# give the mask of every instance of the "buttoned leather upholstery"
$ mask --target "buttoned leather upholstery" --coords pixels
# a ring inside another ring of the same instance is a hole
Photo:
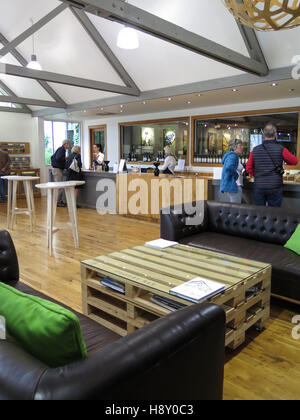
[[[272,264],[272,293],[295,300],[300,301],[300,256],[283,247],[300,223],[300,211],[277,208],[214,202],[209,200],[204,207],[203,223],[187,229],[184,222],[188,215],[184,213],[180,215],[174,215],[174,207],[169,215],[161,214],[161,238],[178,241],[185,244],[231,255],[255,260]]]

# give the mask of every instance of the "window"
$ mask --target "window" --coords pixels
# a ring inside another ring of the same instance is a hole
[[[60,147],[65,139],[69,139],[72,147],[76,145],[80,147],[80,123],[67,122],[55,121],[44,121],[44,128],[45,150],[45,161],[46,165],[51,165],[51,157],[56,150]]]
[[[295,112],[293,113],[270,114],[260,115],[248,115],[232,117],[222,117],[207,119],[194,119],[194,123],[195,135],[193,141],[194,159],[194,163],[221,163],[222,157],[228,150],[230,140],[239,139],[244,143],[244,155],[241,160],[246,161],[254,147],[262,143],[263,139],[262,130],[267,122],[271,122],[275,124],[277,128],[277,142],[288,149],[292,154],[297,155],[298,127],[299,114]]]
[[[164,160],[164,146],[170,146],[173,154],[180,159],[188,159],[189,118],[177,118],[179,119],[147,121],[145,122],[126,123],[120,125],[121,135],[121,157],[130,161],[141,161],[141,162],[157,160]]]

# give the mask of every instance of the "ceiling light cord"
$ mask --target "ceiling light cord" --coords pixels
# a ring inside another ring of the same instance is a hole
[[[32,35],[32,43],[33,55],[35,55],[35,43],[34,32]],[[34,21],[32,17],[31,20],[32,28],[34,25]]]

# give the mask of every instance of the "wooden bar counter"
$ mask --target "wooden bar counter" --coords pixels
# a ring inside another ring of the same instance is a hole
[[[177,173],[173,175],[168,175],[160,174],[158,178],[152,173],[137,173],[121,174],[117,175],[117,213],[125,216],[158,222],[160,221],[160,208],[203,200],[212,199],[213,195],[211,176],[206,174],[186,173]]]

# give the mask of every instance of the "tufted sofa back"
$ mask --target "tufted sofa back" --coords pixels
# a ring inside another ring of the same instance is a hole
[[[266,242],[282,245],[286,243],[300,223],[300,211],[289,209],[283,209],[268,207],[264,207],[242,204],[223,203],[212,201],[207,201],[204,207],[204,219],[202,224],[197,223],[189,226],[185,223],[188,216],[183,210],[183,214],[175,214],[174,208],[171,208],[171,213],[168,215],[161,214],[161,238],[177,241],[196,234],[206,231],[221,233]]]
[[[283,245],[287,242],[297,227],[300,223],[300,211],[289,209],[283,209],[271,207],[264,207],[249,205],[244,205],[225,203],[207,202],[208,218],[208,230],[215,232],[222,233],[265,242]]]

